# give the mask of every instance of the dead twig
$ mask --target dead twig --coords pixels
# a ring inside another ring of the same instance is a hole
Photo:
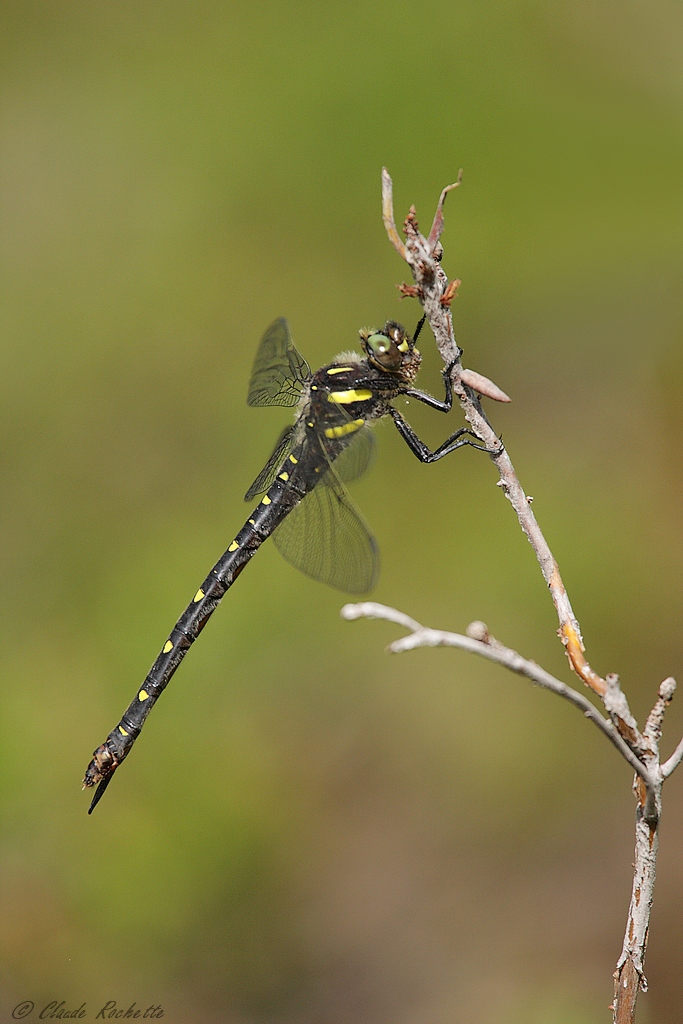
[[[443,227],[443,206],[446,194],[460,184],[461,178],[442,192],[428,240],[421,235],[415,211],[412,207],[404,224],[406,244],[399,238],[394,219],[392,181],[387,169],[382,170],[382,195],[384,223],[389,237],[397,251],[410,267],[415,283],[416,294],[423,306],[445,365],[453,364],[452,383],[466,420],[487,448],[498,453],[494,458],[500,477],[499,484],[514,509],[522,528],[534,550],[555,605],[559,621],[559,633],[573,668],[586,684],[601,696],[608,685],[590,666],[584,656],[584,647],[578,622],[574,614],[556,562],[531,509],[507,452],[501,445],[476,396],[463,380],[459,349],[456,343],[450,307],[441,302],[451,286],[435,252]]]
[[[397,610],[374,602],[364,602],[355,604],[347,604],[341,610],[341,615],[348,620],[363,618],[376,618],[393,622],[411,631],[409,635],[391,643],[386,650],[391,653],[400,653],[422,647],[444,646],[457,648],[483,657],[527,678],[533,683],[562,697],[574,705],[606,735],[641,778],[648,789],[652,790],[655,784],[645,764],[640,761],[625,742],[609,718],[604,718],[585,695],[557,679],[533,661],[526,659],[516,651],[501,644],[490,635],[486,626],[480,622],[469,624],[466,635],[425,627]]]
[[[632,892],[623,947],[614,976],[614,1001],[612,1005],[614,1024],[634,1024],[637,992],[648,990],[643,966],[654,887],[662,786],[667,776],[683,758],[683,739],[664,767],[659,764],[658,743],[665,711],[672,699],[676,683],[670,676],[660,685],[658,699],[649,716],[641,738],[643,744],[639,757],[623,738],[611,715],[604,718],[585,695],[562,682],[535,663],[497,641],[482,622],[471,622],[466,635],[424,627],[414,619],[393,608],[373,602],[344,605],[340,614],[348,620],[375,618],[392,622],[408,630],[408,635],[391,643],[387,649],[390,653],[401,653],[421,647],[447,646],[473,653],[492,661],[569,701],[606,736],[636,773],[634,787],[637,796],[636,843]]]

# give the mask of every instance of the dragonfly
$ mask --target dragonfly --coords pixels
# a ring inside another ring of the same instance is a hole
[[[264,541],[272,535],[275,546],[289,563],[314,579],[350,593],[364,593],[374,588],[379,572],[379,549],[371,530],[345,488],[347,483],[359,477],[371,463],[375,441],[370,424],[389,415],[412,452],[422,463],[431,463],[466,445],[494,454],[473,440],[475,436],[467,427],[458,428],[441,446],[431,451],[391,402],[402,396],[415,399],[436,410],[449,413],[453,403],[449,364],[443,371],[445,399],[439,400],[413,386],[422,360],[416,341],[426,317],[421,318],[412,338],[398,322],[389,319],[382,328],[359,330],[363,354],[345,353],[314,373],[294,346],[286,318],[276,319],[264,333],[254,363],[247,400],[250,406],[296,407],[295,421],[282,431],[271,456],[244,496],[248,502],[261,495],[259,502],[175,624],[144,681],[123,716],[102,745],[95,750],[83,782],[84,788],[97,787],[88,812],[92,813],[122,761],[129,754],[151,710],[225,594]]]

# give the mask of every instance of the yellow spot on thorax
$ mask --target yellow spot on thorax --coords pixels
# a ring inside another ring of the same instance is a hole
[[[345,424],[335,427],[327,428],[324,432],[326,437],[331,438],[338,438],[354,432],[364,425],[364,420],[360,418]]]
[[[366,401],[372,398],[373,394],[370,390],[364,389],[356,390],[355,388],[343,391],[331,392],[328,396],[328,401],[337,404],[350,404],[356,402]]]
[[[263,498],[261,503],[264,505],[268,505],[271,503],[271,499],[266,494]]]
[[[200,602],[205,596],[204,591],[200,588],[196,593],[193,600],[195,604],[196,603]]]
[[[149,695],[144,689],[140,691],[138,696],[140,701],[143,702],[148,699]]]
[[[120,733],[124,736],[128,736],[129,734],[120,724],[118,727]]]
[[[333,375],[344,372],[351,371],[353,367],[347,366],[340,367],[335,367],[331,368],[327,371],[327,375]]]
[[[169,639],[164,646],[163,651],[165,654],[170,652],[173,648],[173,642]]]
[[[253,519],[249,519],[248,521],[251,525],[255,525],[255,520]]]
[[[232,552],[238,549],[239,545],[236,540],[231,543],[231,544],[228,549],[229,552]]]

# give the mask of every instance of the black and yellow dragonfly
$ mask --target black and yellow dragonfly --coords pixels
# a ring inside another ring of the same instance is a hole
[[[449,367],[444,371],[445,401],[439,400],[413,387],[422,357],[415,345],[424,317],[412,339],[400,324],[389,320],[381,330],[360,330],[364,356],[346,353],[314,374],[292,343],[287,321],[280,317],[265,332],[256,356],[247,401],[252,406],[298,406],[295,422],[283,431],[267,464],[246,493],[245,500],[264,495],[176,623],[140,689],[115,728],[96,751],[84,777],[84,787],[97,786],[88,813],[97,805],[117,768],[130,751],[156,701],[224,595],[262,543],[271,535],[278,550],[292,565],[313,578],[353,594],[371,591],[379,574],[378,546],[365,520],[348,495],[345,484],[361,475],[372,460],[374,440],[369,424],[389,414],[411,450],[422,462],[431,463],[464,445],[475,445],[467,428],[459,428],[435,451],[429,449],[390,402],[402,395],[414,398],[434,409],[447,413],[453,406]]]

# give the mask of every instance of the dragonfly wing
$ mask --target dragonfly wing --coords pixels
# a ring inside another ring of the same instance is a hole
[[[289,425],[282,432],[268,461],[248,490],[245,495],[245,501],[250,501],[256,496],[268,490],[274,481],[278,470],[291,450],[294,427]]]
[[[376,450],[376,438],[371,428],[366,424],[358,430],[347,445],[341,452],[334,461],[334,470],[341,481],[347,483],[360,477],[370,466],[374,458]]]
[[[293,345],[287,320],[280,317],[268,328],[263,336],[254,362],[247,401],[250,406],[295,406],[299,400],[302,387],[311,377],[310,367]]]
[[[349,496],[335,471],[331,468],[320,483],[302,499],[274,531],[273,537],[276,548],[290,564],[312,578],[349,593],[364,593],[372,589],[376,583],[379,571],[379,553],[377,543],[362,515]]]

